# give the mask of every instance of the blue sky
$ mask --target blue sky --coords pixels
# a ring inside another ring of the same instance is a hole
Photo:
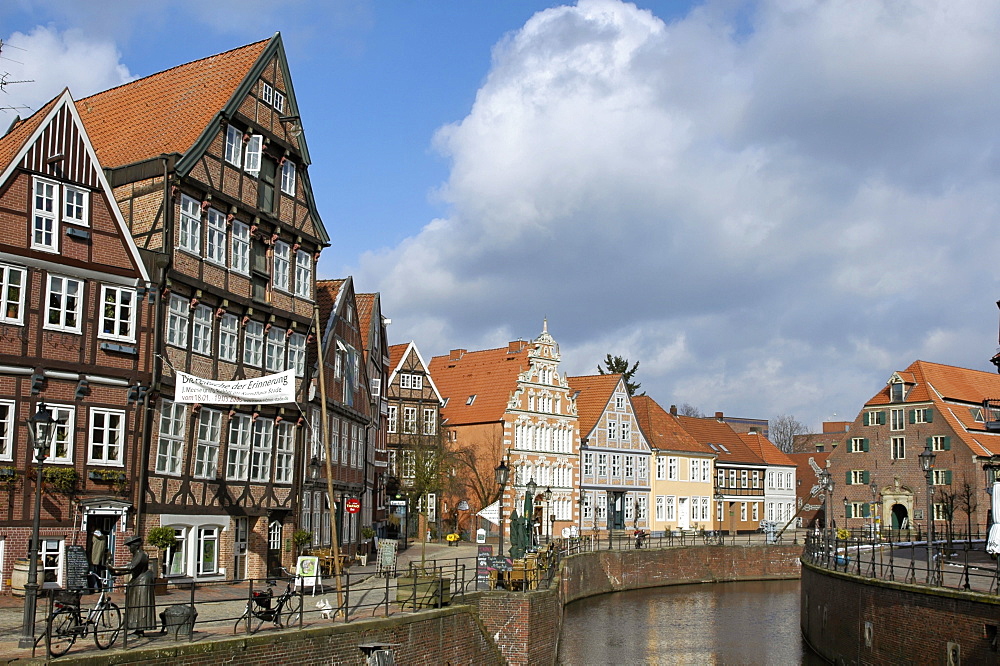
[[[998,142],[1000,5],[989,1],[901,0],[705,0],[701,2],[374,2],[206,2],[134,3],[10,0],[0,5],[1,71],[36,83],[6,86],[0,105],[39,105],[68,85],[77,96],[282,32],[313,159],[310,173],[333,244],[321,260],[320,277],[354,275],[359,290],[381,292],[393,342],[415,340],[426,358],[456,347],[483,348],[537,335],[546,316],[570,374],[590,374],[608,351],[640,361],[639,382],[662,405],[684,402],[736,416],[769,417],[790,412],[816,430],[823,419],[851,419],[892,374],[917,358],[987,370],[997,342],[996,212],[1000,209]],[[0,125],[14,117],[0,110]]]

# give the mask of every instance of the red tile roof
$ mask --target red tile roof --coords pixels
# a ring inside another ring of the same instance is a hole
[[[578,418],[581,436],[587,436],[598,424],[602,415],[607,408],[612,396],[622,379],[622,374],[595,375],[572,377],[567,378],[571,391],[571,396],[575,392],[579,392],[576,402]]]
[[[703,418],[684,416],[677,416],[678,421],[685,431],[700,443],[706,445],[718,454],[716,464],[735,463],[761,464],[765,461],[747,445],[729,425],[714,418],[708,417]],[[715,445],[716,449],[712,449],[711,445]]]
[[[498,422],[503,418],[511,395],[517,385],[518,374],[530,367],[528,353],[532,347],[531,343],[523,342],[518,345],[458,354],[453,358],[451,354],[433,357],[429,365],[429,370],[442,397],[447,399],[447,404],[442,410],[442,415],[451,426],[479,423]],[[468,405],[469,398],[474,395],[475,399]]]
[[[7,134],[0,138],[0,173],[4,170],[17,155],[26,142],[41,124],[65,92],[65,90],[51,100],[27,119],[15,121]]]
[[[664,409],[649,396],[632,396],[632,401],[634,412],[639,421],[640,427],[645,434],[652,448],[667,451],[679,451],[700,453],[715,454],[709,447],[699,442],[682,427],[676,415],[672,415]]]
[[[355,298],[357,313],[358,323],[366,356],[370,347],[369,342],[369,338],[371,334],[371,319],[377,294],[371,293],[356,293]]]
[[[389,369],[390,373],[395,370],[403,359],[406,352],[412,343],[401,343],[403,344],[390,345],[388,349],[389,355]]]
[[[77,106],[100,161],[106,167],[116,167],[156,157],[165,153],[186,153],[232,97],[272,38],[178,66],[79,100]]]
[[[336,304],[341,289],[347,280],[343,279],[336,279],[334,280],[317,280],[316,287],[316,300],[319,307],[321,327],[325,327]]]
[[[759,434],[755,433],[738,433],[739,437],[749,448],[769,465],[779,465],[794,466],[795,464],[791,459],[776,446],[766,438]]]

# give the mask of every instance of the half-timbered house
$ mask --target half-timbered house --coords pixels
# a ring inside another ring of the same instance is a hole
[[[371,422],[366,440],[366,500],[362,505],[362,525],[380,529],[387,519],[387,507],[384,487],[388,466],[387,427],[388,405],[384,388],[387,382],[390,358],[387,331],[388,319],[383,316],[381,309],[381,295],[377,293],[356,294],[360,329],[364,348],[364,358],[370,390],[371,410]]]
[[[168,69],[76,102],[134,239],[156,274],[156,324],[151,346],[156,353],[146,407],[141,455],[149,465],[139,470],[137,503],[140,532],[154,526],[173,526],[179,543],[170,553],[165,572],[170,576],[208,578],[260,576],[290,562],[296,495],[293,488],[305,466],[296,454],[305,437],[296,405],[189,405],[173,401],[177,370],[213,380],[239,380],[294,369],[300,403],[304,395],[307,341],[314,312],[315,263],[328,238],[313,201],[307,170],[310,160],[281,36]]]
[[[46,453],[42,476],[40,582],[46,587],[62,587],[66,545],[91,546],[95,532],[120,563],[128,553],[120,546],[135,530],[132,495],[142,463],[135,436],[143,427],[138,397],[150,381],[151,350],[142,344],[150,331],[152,310],[147,301],[150,280],[68,90],[26,119],[15,122],[0,143],[0,322],[0,580],[10,580],[15,558],[26,557],[35,505],[36,464],[26,421],[45,403],[59,423]]]

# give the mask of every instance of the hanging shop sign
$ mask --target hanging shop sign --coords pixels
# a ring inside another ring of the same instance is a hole
[[[345,500],[345,510],[349,513],[358,513],[361,508],[361,501],[357,498],[349,498]]]
[[[177,381],[174,400],[177,403],[219,405],[248,405],[294,403],[295,383],[294,368],[280,373],[249,379],[230,381],[220,381],[207,379],[177,371]]]

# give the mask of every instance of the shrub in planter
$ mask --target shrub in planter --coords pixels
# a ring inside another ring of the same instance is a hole
[[[169,568],[170,563],[166,559],[166,551],[176,545],[176,534],[174,528],[165,526],[151,528],[147,533],[146,541],[149,545],[155,547],[160,553],[160,557],[161,567],[158,573],[160,578],[164,577],[166,572]]]
[[[45,482],[58,492],[69,494],[75,492],[78,476],[76,470],[70,467],[50,467],[44,469],[43,478]]]
[[[305,547],[311,544],[313,536],[311,531],[298,529],[294,531],[292,536],[292,540],[298,555],[301,555]]]

